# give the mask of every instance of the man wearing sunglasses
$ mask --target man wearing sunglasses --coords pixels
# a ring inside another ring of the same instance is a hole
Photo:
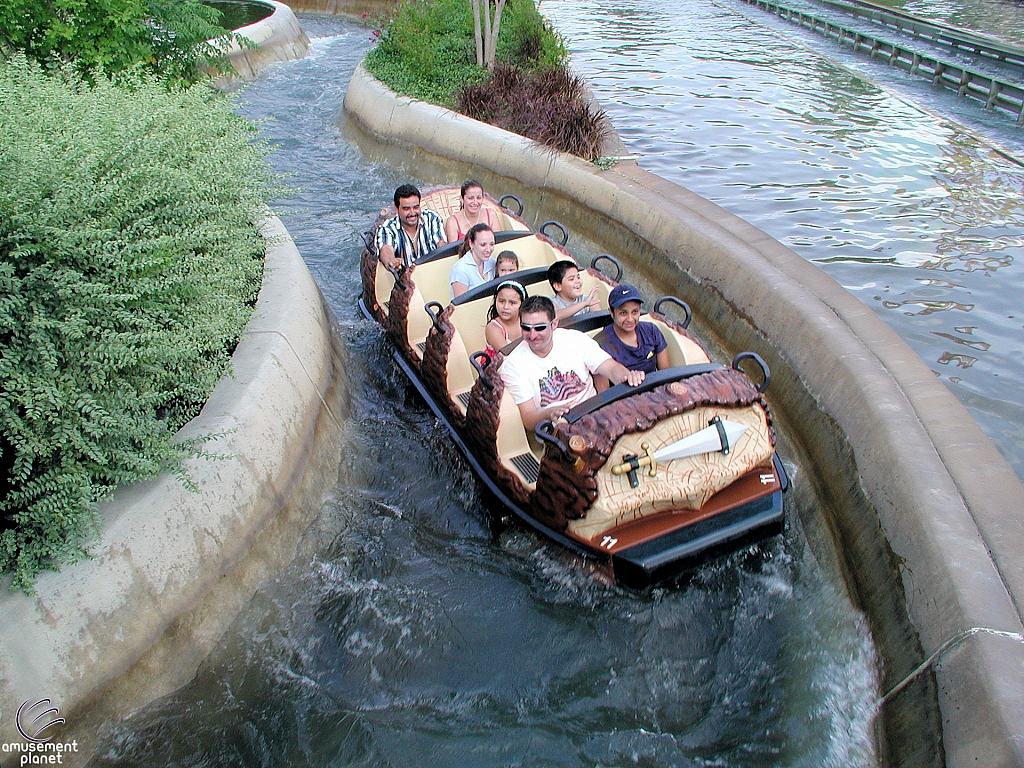
[[[532,296],[523,303],[520,310],[520,325],[524,341],[505,359],[501,369],[503,382],[519,408],[525,427],[531,431],[542,419],[557,420],[578,404],[597,394],[593,380],[594,372],[605,376],[614,384],[626,382],[632,386],[638,386],[645,378],[643,371],[631,371],[613,359],[590,337],[578,331],[558,328],[554,305],[548,297]]]

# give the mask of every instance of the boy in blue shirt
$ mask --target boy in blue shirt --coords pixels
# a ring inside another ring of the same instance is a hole
[[[596,337],[598,344],[616,360],[628,369],[649,373],[670,367],[667,343],[661,331],[652,323],[640,320],[643,299],[636,287],[621,283],[610,291],[608,300],[613,323],[605,327]]]

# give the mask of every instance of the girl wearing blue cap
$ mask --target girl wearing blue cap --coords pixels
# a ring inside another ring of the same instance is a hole
[[[636,287],[621,283],[610,291],[608,301],[613,323],[602,330],[596,338],[599,345],[617,361],[629,369],[649,373],[670,367],[666,340],[660,330],[652,323],[640,320],[643,299]]]

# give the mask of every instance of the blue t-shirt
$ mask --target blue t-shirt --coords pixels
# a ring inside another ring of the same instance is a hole
[[[640,320],[636,329],[638,347],[631,347],[622,342],[616,334],[613,325],[608,325],[597,335],[596,339],[600,346],[627,369],[651,373],[657,370],[657,354],[668,346],[661,331],[652,323]]]

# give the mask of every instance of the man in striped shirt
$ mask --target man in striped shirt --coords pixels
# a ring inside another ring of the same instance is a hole
[[[386,221],[377,232],[376,243],[379,257],[383,264],[394,270],[399,270],[413,263],[421,256],[446,243],[442,217],[434,211],[420,209],[421,194],[415,186],[404,184],[395,191],[394,200],[398,215]]]

